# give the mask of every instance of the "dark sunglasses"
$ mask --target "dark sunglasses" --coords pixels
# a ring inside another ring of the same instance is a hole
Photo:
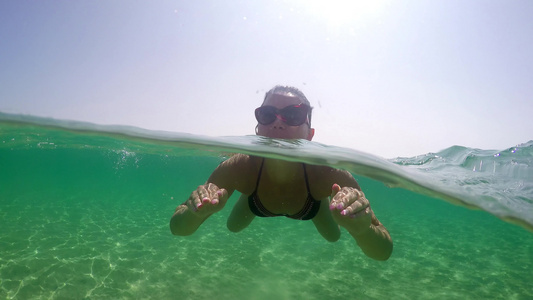
[[[278,117],[289,126],[299,126],[305,123],[308,119],[308,114],[310,110],[310,107],[304,104],[300,104],[298,105],[294,105],[288,106],[282,109],[279,109],[273,106],[261,106],[255,110],[255,115],[258,122],[263,125],[268,125],[274,122]]]

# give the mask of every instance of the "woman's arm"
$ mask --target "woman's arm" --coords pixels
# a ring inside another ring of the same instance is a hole
[[[393,245],[390,235],[386,228],[379,221],[372,210],[369,202],[361,191],[352,187],[345,187],[341,188],[338,184],[334,184],[332,188],[332,200],[330,205],[330,209],[336,222],[347,230],[354,239],[365,254],[370,257],[377,260],[387,260],[392,253]]]
[[[327,241],[332,242],[336,242],[340,237],[340,230],[339,225],[335,222],[329,209],[329,196],[328,198],[322,199],[320,204],[320,208],[317,214],[312,220],[317,230]]]
[[[377,260],[385,260],[389,258],[392,252],[393,246],[391,237],[384,225],[380,223],[371,208],[369,200],[365,196],[357,182],[349,172],[335,169],[330,169],[329,173],[325,171],[321,174],[327,174],[323,181],[329,187],[322,185],[321,190],[329,189],[331,192],[331,200],[329,209],[336,223],[345,228],[355,240],[357,244],[367,256]]]
[[[358,245],[366,255],[374,259],[379,260],[387,260],[390,256],[392,254],[393,246],[392,240],[388,231],[379,221],[375,215],[370,208],[371,216],[372,220],[370,225],[367,230],[362,231],[358,230],[353,232],[349,232],[355,240]]]
[[[227,201],[235,189],[240,189],[243,184],[243,178],[246,178],[246,173],[249,168],[249,156],[240,154],[237,154],[220,164],[213,172],[206,183],[198,187],[189,197],[186,201],[177,207],[170,221],[170,230],[175,235],[189,235],[194,233],[205,220],[213,214],[223,209]]]
[[[182,204],[178,206],[170,221],[170,229],[173,234],[184,236],[193,234],[206,219],[214,213],[220,211],[225,205],[228,199],[231,195],[226,189],[220,188],[216,185],[212,183],[208,183],[200,186],[196,190],[192,192],[188,200]]]

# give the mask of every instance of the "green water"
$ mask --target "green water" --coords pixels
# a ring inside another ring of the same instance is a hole
[[[191,143],[164,142],[147,139],[117,137],[106,133],[71,132],[44,126],[0,122],[0,299],[339,299],[533,299],[533,234],[522,227],[505,222],[486,211],[465,209],[442,200],[403,189],[386,187],[382,182],[355,174],[380,221],[389,229],[394,242],[393,256],[386,262],[373,261],[364,255],[346,231],[336,244],[325,241],[310,222],[279,218],[256,218],[249,228],[238,234],[226,230],[227,209],[207,220],[193,236],[173,237],[167,225],[175,207],[186,199],[191,191],[206,180],[213,169],[224,159],[223,146],[208,149]],[[375,177],[391,177],[376,168]],[[304,150],[315,152],[319,150],[304,146]],[[371,165],[370,158],[358,157],[364,161]],[[426,176],[440,172],[433,169]],[[235,194],[228,205],[237,199]]]

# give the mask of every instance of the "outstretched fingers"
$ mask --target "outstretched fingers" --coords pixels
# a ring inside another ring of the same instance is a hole
[[[330,210],[343,209],[344,207],[342,203],[343,202],[339,200],[339,196],[338,195],[341,190],[341,187],[337,184],[333,184],[332,189],[330,206]]]
[[[194,204],[196,209],[200,209],[202,207],[206,204],[211,202],[209,192],[205,185],[200,185],[197,189],[196,194],[197,192],[197,197],[194,197],[197,199],[194,199]]]
[[[348,216],[351,218],[357,218],[365,215],[369,213],[370,211],[370,206],[369,201],[365,198],[359,198],[359,199],[348,206],[339,213],[344,216]]]
[[[210,183],[207,185],[207,189],[209,192],[209,198],[208,200],[211,204],[216,205],[221,202],[225,202],[226,199],[227,201],[228,193],[224,188],[220,189],[214,184]]]
[[[191,210],[195,212],[201,211],[204,212],[214,212],[220,210],[219,203],[223,207],[229,196],[227,190],[221,189],[216,185],[212,183],[207,184],[198,186],[198,188],[194,191],[191,194],[188,201],[188,205]]]
[[[217,203],[213,203],[213,200],[212,202],[213,204],[217,204],[220,203],[225,204],[225,203],[229,197],[229,194],[227,190],[223,188],[222,189],[218,189],[216,193],[217,195],[217,199],[216,197]]]
[[[341,188],[337,183],[332,186],[332,190],[330,206],[330,210],[343,210],[348,206],[354,201],[354,191],[358,191],[356,189],[349,187],[345,187]]]
[[[348,216],[354,218],[367,213],[369,208],[369,203],[362,192],[355,188],[351,187],[345,187],[341,188],[337,183],[332,186],[332,190],[330,206],[330,210],[335,211],[339,211],[340,215],[344,216]]]

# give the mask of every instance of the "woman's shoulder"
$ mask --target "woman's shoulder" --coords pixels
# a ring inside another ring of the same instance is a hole
[[[238,153],[234,154],[229,158],[220,164],[228,167],[246,167],[253,166],[259,163],[260,163],[260,158],[241,153]]]
[[[241,178],[251,176],[257,173],[260,167],[262,159],[259,157],[252,156],[245,154],[235,154],[229,158],[221,163],[217,168],[215,172],[227,175]]]
[[[257,176],[258,171],[260,167],[261,160],[260,158],[244,154],[235,154],[220,164],[211,175],[209,181],[221,186],[225,188],[229,187],[237,190],[243,193],[248,193],[255,185],[255,179]]]
[[[330,166],[316,165],[306,165],[307,170],[314,175],[324,178],[335,176],[351,176],[349,172],[331,167]]]
[[[359,185],[350,172],[343,170],[334,168],[329,166],[313,165],[308,165],[307,168],[308,172],[309,180],[315,184],[321,185],[324,189],[325,188],[331,189],[332,184],[336,183],[342,186],[351,186],[359,189]]]

